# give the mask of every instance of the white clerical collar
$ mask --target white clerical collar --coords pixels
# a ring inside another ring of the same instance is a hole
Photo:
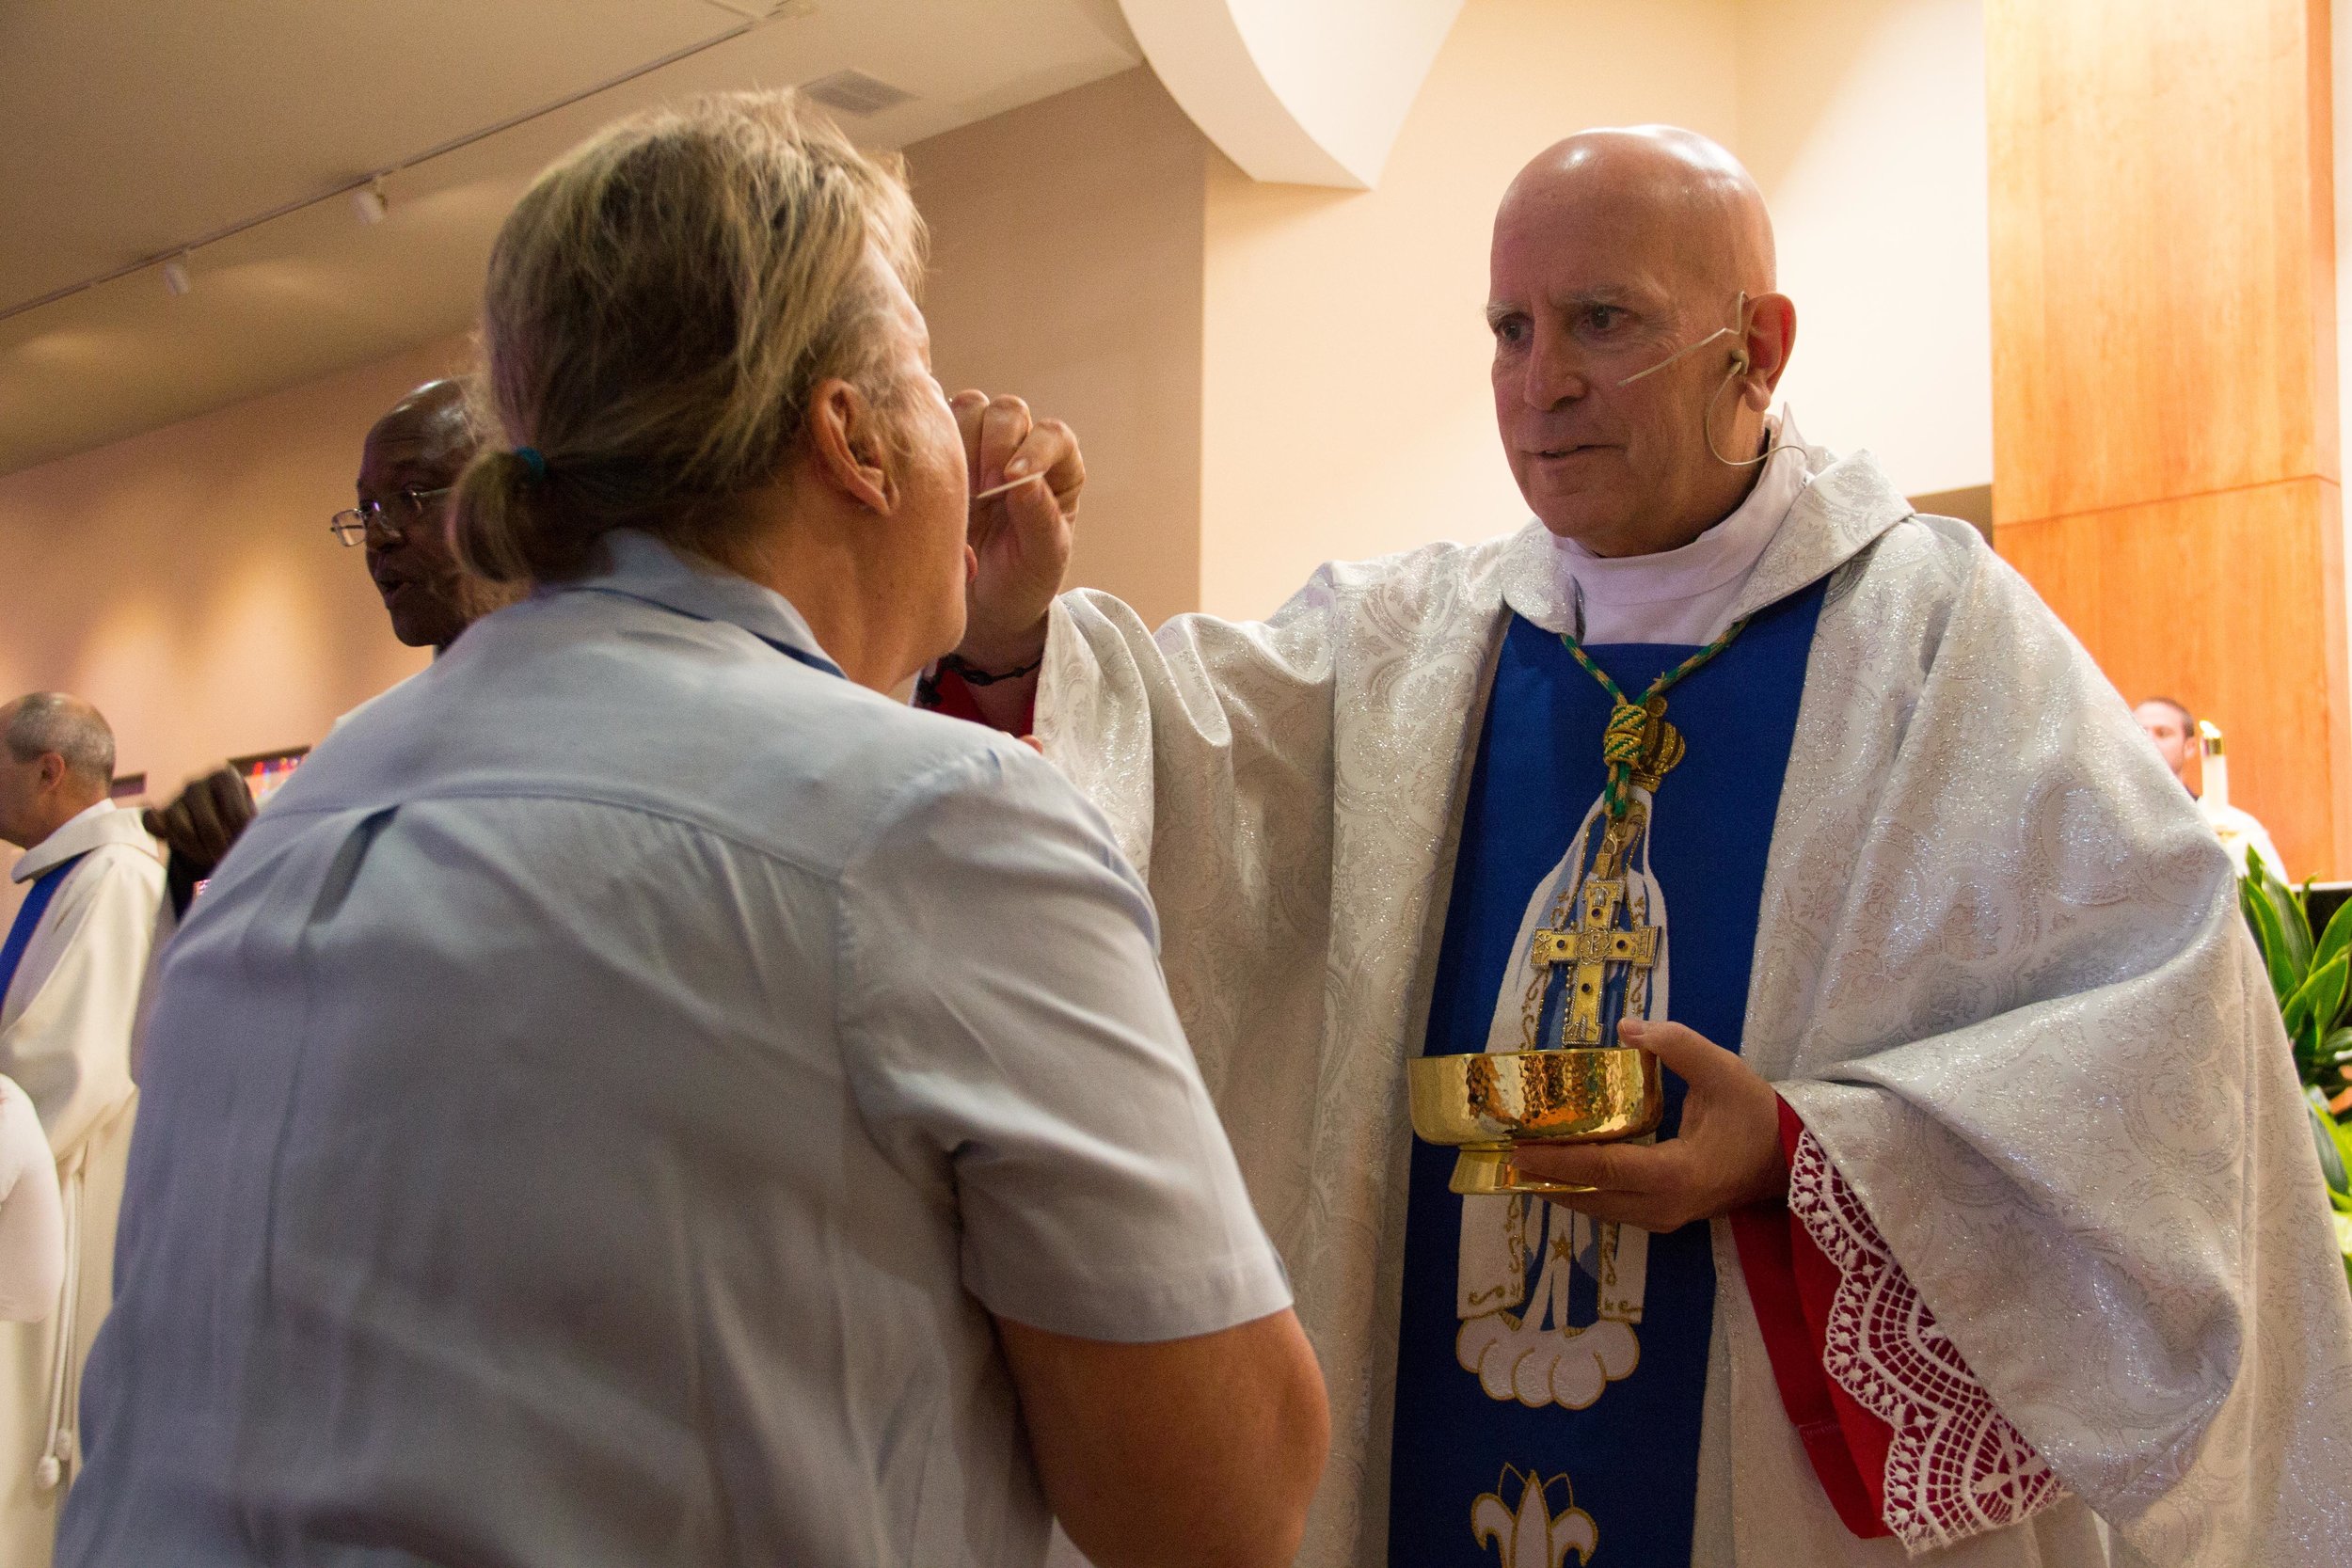
[[[73,816],[23,855],[9,873],[12,881],[26,882],[53,866],[107,843],[130,844],[153,853],[153,841],[145,833],[138,813],[119,811],[111,800],[102,800]]]
[[[1728,626],[1738,594],[1815,472],[1827,466],[1830,454],[1806,446],[1786,406],[1766,427],[1769,441],[1778,446],[1740,505],[1690,544],[1673,550],[1637,557],[1602,558],[1534,523],[1509,547],[1504,563],[1503,596],[1516,612],[1549,631],[1577,631],[1586,643],[1706,643]]]

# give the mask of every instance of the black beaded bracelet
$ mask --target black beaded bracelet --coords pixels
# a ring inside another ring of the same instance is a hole
[[[939,660],[940,668],[953,672],[968,686],[977,688],[1021,678],[1038,672],[1042,666],[1042,655],[1036,660],[1025,666],[1004,672],[992,673],[981,670],[954,654],[947,654]]]

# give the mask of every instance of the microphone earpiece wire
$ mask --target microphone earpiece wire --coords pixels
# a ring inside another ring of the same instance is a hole
[[[1622,388],[1658,372],[1701,348],[1722,337],[1739,335],[1734,327],[1726,326],[1695,341],[1648,368],[1622,379],[1615,385]]]
[[[1724,381],[1710,398],[1703,414],[1702,432],[1710,454],[1719,462],[1733,467],[1749,467],[1763,464],[1781,451],[1802,449],[1795,443],[1768,443],[1765,451],[1752,458],[1740,460],[1725,459],[1718,450],[1712,436],[1712,413],[1724,389],[1733,385],[1740,372],[1736,369],[1727,373]]]
[[[1750,459],[1735,460],[1724,457],[1717,448],[1712,436],[1712,414],[1723,394],[1749,366],[1745,353],[1737,351],[1734,364],[1710,398],[1702,414],[1702,433],[1710,454],[1719,462],[1733,467],[1756,466],[1767,462],[1774,453],[1796,449],[1793,444],[1768,444],[1764,451]],[[1646,369],[1621,379],[1615,384],[1620,388],[1655,373],[1722,337],[1740,337],[1740,328],[1727,325],[1695,341]],[[1735,311],[1743,318],[1748,296],[1741,291],[1736,298]]]

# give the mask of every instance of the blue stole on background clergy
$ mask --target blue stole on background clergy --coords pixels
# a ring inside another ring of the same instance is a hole
[[[1395,1568],[1590,1562],[1600,1568],[1687,1568],[1692,1548],[1701,1416],[1713,1313],[1714,1279],[1708,1225],[1629,1240],[1532,1198],[1461,1198],[1448,1191],[1456,1151],[1415,1141],[1412,1159],[1394,1422],[1389,1562]],[[1757,614],[1721,656],[1671,690],[1667,716],[1688,740],[1688,755],[1656,792],[1649,863],[1665,898],[1669,1017],[1728,1049],[1740,1049],[1766,863],[1824,585],[1818,584]],[[1529,972],[1517,940],[1523,914],[1605,783],[1599,748],[1612,700],[1555,635],[1514,615],[1504,637],[1473,770],[1424,1047],[1433,1055],[1484,1051],[1501,990],[1523,995]],[[1687,646],[1627,644],[1586,649],[1629,695],[1696,651]],[[1479,1314],[1470,1272],[1503,1256],[1519,1311]],[[1474,1243],[1464,1202],[1493,1217],[1504,1249]],[[1668,1074],[1663,1138],[1677,1127],[1685,1085]]]
[[[4,1006],[10,988],[33,935],[64,878],[83,856],[75,855],[53,866],[36,878],[17,911],[4,942],[0,942],[0,1005]]]

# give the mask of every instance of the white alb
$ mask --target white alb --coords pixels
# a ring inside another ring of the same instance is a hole
[[[131,1040],[164,895],[165,870],[137,814],[102,800],[58,828],[17,861],[10,877],[23,884],[72,859],[29,942],[0,1010],[0,1073],[14,1078],[36,1110],[56,1165],[62,1207],[64,1267],[52,1309],[24,1323],[0,1325],[0,1563],[35,1568],[48,1563],[59,1502],[79,1464],[78,1414],[81,1370],[111,1300],[115,1232],[137,1100],[131,1073]]]

